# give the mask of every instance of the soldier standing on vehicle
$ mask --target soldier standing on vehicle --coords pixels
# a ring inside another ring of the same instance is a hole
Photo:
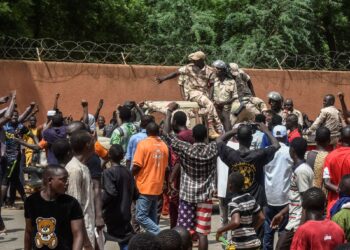
[[[209,66],[205,64],[205,59],[206,55],[201,51],[196,51],[198,52],[193,53],[188,56],[190,63],[180,68],[176,71],[168,75],[161,77],[157,77],[156,80],[159,84],[167,80],[172,79],[179,76],[178,83],[180,87],[182,98],[188,101],[197,102],[199,106],[205,108],[205,113],[208,117],[209,138],[217,138],[222,131],[223,127],[214,105],[212,101],[209,98],[209,89],[213,84],[215,76],[214,70]]]
[[[216,76],[214,80],[214,84],[210,91],[210,99],[213,100],[214,104],[219,115],[223,123],[225,131],[231,130],[230,114],[232,103],[235,99],[238,99],[237,87],[235,81],[229,77],[227,70],[227,66],[224,61],[220,60],[215,60],[212,65],[216,70]]]

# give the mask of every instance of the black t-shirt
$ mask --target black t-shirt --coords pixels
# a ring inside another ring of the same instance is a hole
[[[264,187],[264,176],[263,167],[274,158],[275,152],[278,150],[274,147],[269,147],[262,149],[253,150],[243,153],[239,151],[226,146],[226,144],[222,142],[218,144],[219,156],[224,163],[229,167],[229,175],[233,172],[240,172],[244,176],[245,180],[244,187],[245,191],[249,192],[256,200],[258,204],[262,207],[266,205],[266,199]]]
[[[24,206],[26,219],[31,219],[33,228],[32,239],[32,248],[43,250],[55,249],[64,250],[72,249],[73,239],[73,235],[71,229],[71,220],[83,219],[83,215],[81,207],[76,199],[68,195],[64,194],[60,196],[54,201],[47,201],[42,198],[39,191],[26,199]]]
[[[87,161],[87,164],[86,164],[90,172],[91,178],[96,179],[101,179],[102,174],[103,170],[101,166],[101,161],[99,157],[95,154]]]

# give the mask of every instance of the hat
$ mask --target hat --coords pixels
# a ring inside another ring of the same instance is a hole
[[[285,126],[281,125],[278,125],[273,128],[273,133],[272,133],[274,137],[278,138],[282,138],[286,136],[287,136],[287,130]]]
[[[206,57],[207,56],[203,53],[205,52],[199,51],[192,53],[188,56],[188,59],[193,61],[202,60],[200,59],[204,60]]]
[[[54,110],[50,110],[47,112],[47,116],[50,117],[55,115],[56,113],[56,111]]]
[[[231,69],[231,73],[235,76],[237,76],[239,73],[239,68],[238,64],[234,63],[230,63],[229,65]]]

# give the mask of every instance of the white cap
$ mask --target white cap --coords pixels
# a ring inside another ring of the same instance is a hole
[[[56,111],[54,110],[50,110],[47,112],[47,116],[50,117],[55,115],[56,113]]]
[[[273,133],[272,133],[275,138],[282,138],[286,136],[287,136],[287,130],[285,126],[282,125],[278,125],[273,128]]]

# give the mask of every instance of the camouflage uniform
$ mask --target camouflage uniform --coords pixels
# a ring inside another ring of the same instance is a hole
[[[213,100],[217,102],[225,102],[229,100],[233,97],[238,99],[237,87],[235,81],[232,79],[225,79],[222,83],[216,76],[214,84],[213,96]],[[231,108],[232,104],[228,104],[223,107],[223,111],[231,111]]]
[[[214,72],[212,68],[206,65],[201,69],[197,70],[195,65],[191,63],[180,68],[178,71],[180,74],[178,84],[184,88],[185,98],[190,101],[197,102],[199,106],[204,108],[205,112],[208,116],[208,125],[210,129],[214,127],[219,131],[223,130],[222,129],[222,125],[213,103],[209,98],[210,79],[212,79],[214,75]]]
[[[250,80],[250,76],[243,71],[239,69],[237,73],[232,75],[236,75],[235,81],[237,86],[237,90],[239,99],[235,100],[232,105],[231,112],[234,113],[240,106],[240,100],[246,107],[240,112],[238,116],[231,114],[231,120],[232,124],[239,123],[245,121],[255,121],[255,114],[259,114],[263,111],[267,110],[267,106],[261,99],[257,97],[253,97],[252,93],[248,85],[248,81]]]

